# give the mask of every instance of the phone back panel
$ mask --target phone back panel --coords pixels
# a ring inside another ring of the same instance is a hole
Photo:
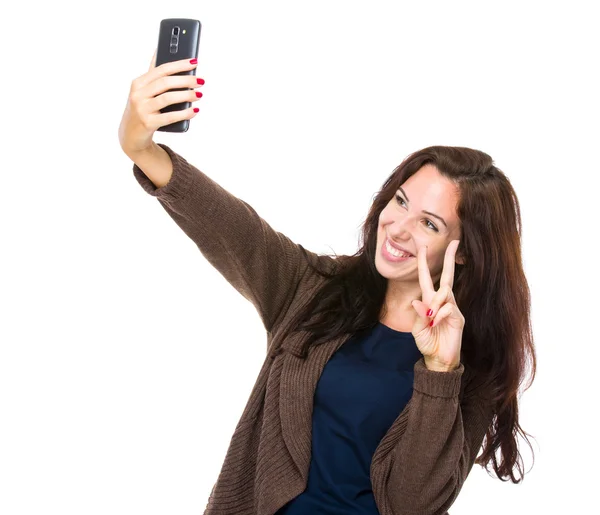
[[[186,59],[198,58],[201,25],[200,21],[194,19],[173,18],[161,20],[156,58],[156,67],[166,63]],[[170,132],[186,132],[189,127],[189,120],[185,119],[158,128],[157,131]],[[191,107],[191,102],[183,102],[169,105],[161,109],[161,113],[187,109]],[[187,71],[179,72],[173,75],[195,75],[196,68]],[[178,91],[189,90],[193,88],[175,88],[167,91]]]

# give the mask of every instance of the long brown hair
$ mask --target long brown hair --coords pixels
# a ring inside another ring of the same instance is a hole
[[[536,357],[530,318],[530,292],[523,268],[521,250],[521,217],[518,199],[510,181],[485,152],[465,147],[430,146],[410,155],[394,170],[376,195],[361,231],[361,248],[352,256],[337,256],[335,270],[330,273],[318,269],[307,259],[310,266],[327,280],[290,326],[293,331],[307,331],[311,334],[303,343],[300,357],[306,358],[310,346],[319,345],[344,334],[352,334],[374,327],[385,312],[385,297],[388,280],[380,275],[375,266],[376,241],[380,214],[401,185],[427,162],[435,165],[439,172],[458,186],[460,193],[457,209],[462,231],[459,252],[465,259],[465,265],[456,264],[453,290],[458,307],[465,318],[460,362],[478,378],[477,382],[494,405],[494,419],[487,430],[483,454],[474,462],[486,468],[490,460],[499,479],[520,483],[513,473],[515,464],[523,478],[522,460],[515,436],[518,431],[532,447],[518,421],[518,403],[519,389],[525,377],[527,361],[531,361],[531,379],[527,388],[532,385],[536,369]],[[495,451],[501,450],[502,460],[498,462]],[[439,290],[439,278],[434,287]]]

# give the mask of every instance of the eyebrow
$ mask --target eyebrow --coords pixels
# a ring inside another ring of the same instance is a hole
[[[434,217],[438,219],[448,228],[447,224],[443,218],[431,212],[424,210],[422,210],[422,212]],[[407,202],[411,202],[410,201],[404,190],[400,187],[398,188],[406,198]]]

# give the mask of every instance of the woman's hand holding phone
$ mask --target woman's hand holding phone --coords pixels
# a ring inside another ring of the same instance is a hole
[[[156,50],[148,72],[138,77],[132,81],[129,97],[119,128],[119,139],[122,149],[130,158],[150,150],[153,144],[153,134],[160,127],[178,121],[195,117],[197,113],[197,108],[192,108],[162,113],[160,109],[172,104],[183,102],[196,102],[203,94],[194,90],[204,83],[204,79],[199,79],[194,75],[172,75],[179,72],[190,70],[198,66],[187,59],[165,63],[156,67]],[[191,90],[177,91],[168,91],[177,88],[192,88]]]

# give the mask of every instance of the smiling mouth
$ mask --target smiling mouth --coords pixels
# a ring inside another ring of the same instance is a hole
[[[387,240],[383,244],[381,252],[383,256],[387,261],[398,262],[408,261],[409,259],[414,258],[414,256],[403,252],[396,249],[391,246]]]
[[[404,258],[413,257],[415,256],[408,252],[407,252],[397,249],[391,245],[388,238],[385,239],[384,245],[386,249],[389,254],[395,257],[400,257]]]

